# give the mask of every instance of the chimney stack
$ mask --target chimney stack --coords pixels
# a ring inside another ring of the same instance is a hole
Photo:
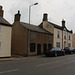
[[[44,14],[43,15],[43,21],[47,21],[47,18],[48,14],[46,13]]]
[[[3,12],[5,11],[2,10],[3,8],[0,4],[0,17],[3,17]]]
[[[14,23],[16,21],[20,21],[20,17],[21,15],[19,9],[17,14],[15,14],[15,16]]]
[[[66,20],[62,19],[62,26],[64,29],[65,25],[65,21]]]

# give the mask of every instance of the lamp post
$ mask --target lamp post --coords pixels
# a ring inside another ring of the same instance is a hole
[[[31,6],[38,5],[38,3],[35,3],[29,6],[29,26],[28,37],[28,57],[30,54],[30,20],[31,10]]]

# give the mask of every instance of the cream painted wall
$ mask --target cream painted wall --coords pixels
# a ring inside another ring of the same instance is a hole
[[[52,46],[56,47],[56,42],[60,42],[60,48],[62,48],[62,30],[55,28],[54,29],[54,40],[53,44],[55,45]],[[68,44],[71,43],[71,48],[72,46],[72,34],[71,33],[64,31],[63,32],[63,50],[64,48],[64,42],[66,42],[65,48],[66,47],[68,47]],[[60,33],[60,38],[57,38],[57,31],[61,32]],[[66,32],[66,39],[64,39],[64,35]],[[71,40],[69,40],[69,34],[70,34]]]
[[[62,31],[56,28],[54,28],[54,40],[53,44],[55,45],[52,46],[56,47],[56,42],[60,42],[60,48],[62,48]],[[60,33],[60,38],[57,38],[57,31],[61,32]]]
[[[54,34],[53,43],[53,47],[56,47],[56,42],[60,42],[60,47],[62,50],[62,30],[55,28],[53,28],[55,27],[46,21],[44,21],[43,24],[43,28],[50,32]],[[72,34],[68,32],[67,31],[63,31],[63,50],[64,48],[64,42],[66,42],[65,48],[66,47],[68,47],[68,43],[71,43],[71,48],[72,46]],[[60,33],[60,38],[57,38],[57,31],[61,32]],[[66,39],[64,39],[64,33],[66,32]],[[69,33],[71,37],[71,40],[69,40]]]
[[[1,44],[0,57],[10,57],[11,55],[11,33],[12,27],[6,26],[1,25],[1,31],[0,40]]]

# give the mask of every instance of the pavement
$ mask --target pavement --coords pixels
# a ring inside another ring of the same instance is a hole
[[[42,56],[46,56],[45,55],[41,55],[37,56],[38,55],[34,56],[28,56],[26,57],[15,55],[11,57],[10,57],[5,58],[7,57],[3,58],[5,57],[1,58],[0,57],[0,61],[11,61],[16,60],[29,59],[33,59],[38,58]]]

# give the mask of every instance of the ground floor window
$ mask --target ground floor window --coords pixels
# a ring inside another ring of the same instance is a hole
[[[49,51],[52,47],[52,44],[48,44],[48,49]]]
[[[71,43],[68,43],[68,47],[71,47]]]
[[[59,48],[60,48],[60,42],[56,42],[56,47]]]
[[[30,52],[35,52],[35,43],[30,43]]]

